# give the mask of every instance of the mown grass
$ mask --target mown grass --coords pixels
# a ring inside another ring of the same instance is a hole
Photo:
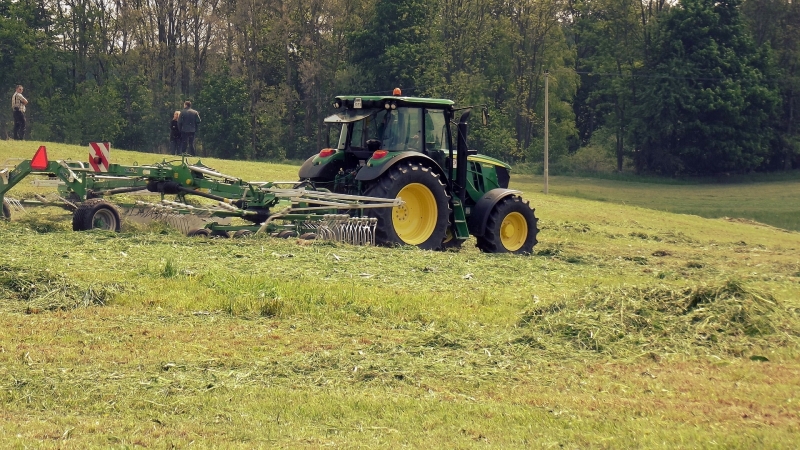
[[[57,448],[204,447],[241,448],[302,447],[527,448],[652,447],[793,448],[799,436],[797,381],[800,371],[800,234],[746,221],[713,220],[558,195],[543,195],[526,179],[516,181],[540,216],[540,242],[533,257],[481,254],[470,240],[460,252],[426,252],[411,248],[371,248],[260,237],[240,240],[200,240],[187,238],[169,227],[124,223],[123,233],[70,232],[70,217],[59,210],[30,208],[0,226],[0,388],[0,446]],[[249,179],[290,179],[297,168],[255,163],[220,162],[227,174],[253,173]]]

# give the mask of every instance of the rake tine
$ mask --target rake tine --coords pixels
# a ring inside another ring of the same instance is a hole
[[[16,211],[24,211],[24,208],[20,200],[13,198],[8,197],[4,197],[4,203],[10,207],[8,208],[10,208]]]

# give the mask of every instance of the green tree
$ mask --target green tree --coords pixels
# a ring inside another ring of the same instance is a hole
[[[75,90],[70,92],[58,89],[50,96],[40,100],[48,112],[46,119],[42,124],[46,138],[61,142],[82,145],[92,141],[109,141],[116,147],[126,122],[121,113],[124,103],[117,90],[110,84],[99,85],[93,80],[88,80],[78,84]]]
[[[554,158],[567,153],[567,145],[575,136],[575,121],[571,105],[578,81],[573,68],[574,53],[567,45],[559,20],[564,3],[558,0],[515,2],[474,0],[460,9],[453,5],[446,11],[467,30],[463,34],[453,27],[444,27],[459,43],[448,43],[448,67],[455,69],[455,73],[445,78],[451,82],[442,91],[456,94],[452,97],[460,104],[487,104],[492,112],[489,127],[474,126],[471,130],[470,146],[488,154],[510,162],[523,161],[541,161],[543,154],[544,110],[544,71],[550,72],[550,153]],[[475,124],[481,115],[474,114]]]
[[[116,141],[112,143],[115,147],[143,151],[154,151],[162,144],[165,148],[168,141],[168,124],[172,114],[159,114],[159,110],[153,107],[153,95],[143,76],[115,77],[107,82],[112,90],[119,95],[120,117],[124,122]]]
[[[202,128],[198,136],[202,141],[204,152],[218,157],[236,159],[253,159],[253,148],[250,144],[249,95],[246,84],[243,79],[231,77],[224,73],[206,77],[204,86],[198,95],[196,104],[202,105]]]
[[[622,171],[624,158],[629,152],[626,142],[630,120],[630,111],[637,99],[636,95],[643,80],[635,76],[644,59],[644,32],[647,25],[642,19],[641,2],[629,0],[608,0],[592,1],[578,0],[570,3],[570,17],[572,21],[568,27],[572,41],[577,53],[576,70],[581,72],[581,85],[574,105],[581,144],[588,145],[595,131],[602,128],[609,128],[602,136],[613,133],[613,143],[609,151],[615,155],[617,171]],[[604,147],[608,140],[600,138]]]
[[[442,49],[434,38],[434,15],[437,3],[424,0],[377,0],[372,14],[362,30],[354,31],[350,37],[351,59],[372,81],[371,90],[386,93],[391,92],[394,87],[405,88],[404,95],[420,94],[432,86],[432,73],[441,57]]]
[[[643,100],[637,107],[634,135],[640,147],[635,155],[638,170],[666,173],[712,174],[721,172],[753,170],[761,166],[768,154],[779,102],[776,90],[764,76],[768,66],[768,55],[756,47],[739,13],[737,0],[685,0],[669,11],[661,24],[660,38],[648,64],[652,82],[644,88]]]
[[[38,134],[46,130],[38,125],[47,118],[47,109],[43,107],[42,100],[47,98],[55,87],[63,83],[65,78],[63,61],[68,55],[58,50],[55,44],[55,32],[45,3],[31,0],[0,0],[0,83],[2,95],[9,97],[17,84],[23,84],[30,103],[26,114],[29,122],[29,132],[32,138],[41,139],[43,135]],[[0,136],[4,137],[10,134],[11,122],[11,112],[9,108],[0,108]]]
[[[783,109],[779,126],[780,133],[774,145],[767,166],[772,169],[789,169],[800,166],[800,3],[787,0],[744,0],[742,11],[753,33],[757,45],[769,45],[773,50],[777,68],[774,77],[779,80],[779,86]]]

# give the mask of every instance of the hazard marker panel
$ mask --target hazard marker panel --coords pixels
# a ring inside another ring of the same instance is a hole
[[[45,146],[40,146],[30,163],[31,169],[39,171],[46,170],[48,166],[48,160]]]
[[[90,142],[89,157],[89,162],[92,168],[96,172],[108,172],[110,153],[110,142]]]

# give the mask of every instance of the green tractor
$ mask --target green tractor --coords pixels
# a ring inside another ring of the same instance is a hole
[[[454,101],[443,99],[404,97],[396,90],[393,96],[337,96],[333,105],[337,112],[325,119],[325,123],[340,127],[339,140],[335,148],[325,148],[305,161],[299,172],[301,183],[319,190],[327,190],[337,193],[403,200],[402,206],[369,210],[365,213],[377,219],[375,242],[382,245],[414,245],[423,249],[438,250],[460,247],[470,235],[476,236],[479,250],[490,253],[531,254],[537,239],[537,219],[532,208],[520,196],[521,192],[509,189],[510,165],[467,148],[467,123],[472,108],[454,108]],[[483,108],[484,124],[488,115]],[[453,121],[459,112],[458,122]]]

